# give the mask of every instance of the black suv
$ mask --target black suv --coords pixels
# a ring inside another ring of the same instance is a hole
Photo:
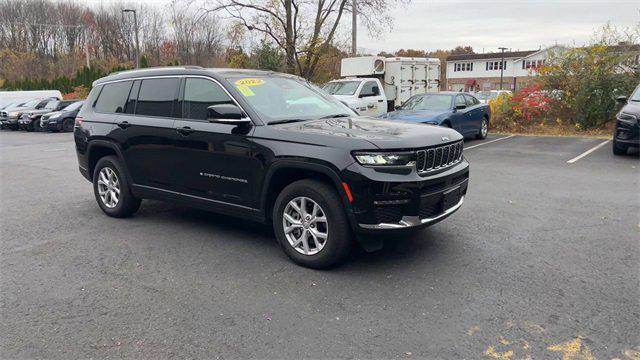
[[[273,72],[192,67],[171,67],[120,72],[98,80],[77,117],[74,133],[80,172],[93,183],[95,199],[108,216],[125,217],[137,212],[143,198],[168,200],[271,224],[286,255],[301,265],[317,268],[329,267],[346,256],[355,237],[369,250],[381,245],[379,238],[364,235],[422,228],[440,221],[460,208],[467,190],[469,166],[462,154],[462,136],[454,130],[436,126],[360,117],[347,107],[314,85],[299,77]]]
[[[640,85],[638,85],[628,100],[625,96],[618,97],[617,101],[623,104],[623,106],[616,116],[616,122],[615,131],[613,139],[612,150],[615,155],[625,155],[630,147],[640,147]]]

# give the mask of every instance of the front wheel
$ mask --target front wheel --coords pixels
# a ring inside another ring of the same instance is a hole
[[[486,138],[488,134],[489,122],[487,118],[485,116],[482,120],[481,125],[481,127],[477,135],[476,136],[477,139],[484,139]]]
[[[295,262],[303,266],[311,268],[326,268],[336,264],[342,260],[348,255],[352,241],[350,227],[340,198],[336,190],[324,183],[313,180],[301,180],[288,185],[279,195],[275,202],[273,212],[273,223],[276,236],[285,253]]]
[[[131,192],[129,184],[125,176],[124,170],[116,156],[107,156],[100,159],[96,165],[93,175],[94,194],[98,204],[104,213],[112,217],[127,217],[136,212],[139,208],[141,203],[141,199],[134,197]]]
[[[66,119],[64,119],[62,126],[63,131],[65,132],[69,132],[73,131],[74,127],[74,119],[68,118]]]
[[[626,155],[628,148],[628,147],[618,143],[614,137],[612,144],[613,155]]]
[[[31,125],[34,132],[41,132],[42,130],[40,118],[33,120]]]

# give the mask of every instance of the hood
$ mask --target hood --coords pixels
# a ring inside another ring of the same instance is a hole
[[[640,102],[629,101],[621,110],[623,112],[627,113],[632,114],[640,118]]]
[[[387,114],[388,119],[398,120],[402,120],[414,122],[436,121],[438,117],[448,113],[448,110],[398,110]]]
[[[352,117],[348,118],[338,118],[311,120],[297,123],[274,125],[281,130],[311,134],[315,134],[348,140],[364,140],[381,149],[404,149],[426,147],[461,140],[462,136],[454,130],[438,126],[402,121],[393,121],[368,117]]]

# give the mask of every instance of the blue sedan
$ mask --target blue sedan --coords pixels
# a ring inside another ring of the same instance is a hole
[[[427,93],[413,96],[400,107],[396,107],[396,111],[384,115],[381,117],[391,120],[400,120],[430,124],[449,127],[454,129],[464,136],[474,136],[481,139],[485,138],[488,132],[490,117],[490,110],[488,105],[482,103],[472,95],[455,92],[441,92],[437,93]]]

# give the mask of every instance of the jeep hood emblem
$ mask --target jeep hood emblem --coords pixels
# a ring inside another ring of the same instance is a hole
[[[447,137],[445,136],[444,136],[440,139],[444,142],[445,141],[451,140]]]

